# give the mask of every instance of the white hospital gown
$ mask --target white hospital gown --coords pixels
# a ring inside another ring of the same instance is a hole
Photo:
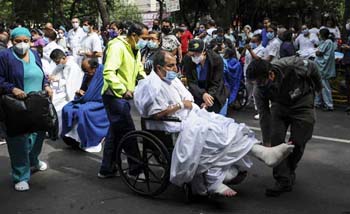
[[[179,110],[173,115],[178,117],[182,120],[181,124],[177,123],[176,124],[168,123],[164,125],[163,130],[175,130],[180,131],[172,156],[170,181],[179,186],[191,182],[193,189],[197,193],[203,194],[209,192],[215,191],[225,178],[226,171],[237,164],[249,168],[252,164],[246,154],[250,151],[254,144],[259,143],[252,132],[243,124],[236,123],[233,119],[222,116],[218,114],[208,112],[204,109],[200,109],[197,105],[193,104],[192,110]],[[194,100],[189,92],[182,84],[180,80],[176,79],[170,84],[163,81],[153,70],[149,76],[139,82],[134,94],[135,105],[143,117],[149,117],[166,109],[170,105],[175,104],[185,99],[190,100]],[[206,181],[203,181],[204,174]],[[174,125],[174,127],[169,126]]]

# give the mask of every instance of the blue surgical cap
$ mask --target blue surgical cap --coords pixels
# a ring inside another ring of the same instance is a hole
[[[15,38],[19,36],[25,36],[29,38],[31,37],[31,33],[30,32],[27,28],[23,27],[17,27],[11,31],[10,37],[11,39]]]

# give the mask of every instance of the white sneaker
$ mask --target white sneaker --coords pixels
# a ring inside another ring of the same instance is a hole
[[[17,183],[16,183],[14,187],[16,191],[25,191],[29,190],[29,186],[28,182],[24,181],[22,181]]]
[[[43,171],[47,170],[48,166],[44,161],[40,161],[39,159],[38,165],[30,168],[32,169],[30,170],[37,171]]]
[[[254,119],[257,120],[261,119],[260,118],[259,114],[255,114],[257,115],[254,115]]]

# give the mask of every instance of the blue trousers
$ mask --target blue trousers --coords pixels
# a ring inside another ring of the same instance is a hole
[[[6,138],[7,145],[10,158],[11,162],[12,172],[12,177],[15,184],[21,181],[29,181],[30,177],[30,167],[38,165],[39,161],[38,157],[41,152],[42,147],[45,136],[45,132],[39,132],[12,137]]]
[[[105,174],[114,173],[116,170],[116,150],[122,137],[127,133],[136,129],[130,113],[130,105],[127,100],[108,95],[103,95],[103,101],[107,114],[110,124],[104,147],[102,164],[100,170],[100,174]],[[134,156],[138,156],[138,152],[137,143],[130,142],[130,148],[127,148],[125,152],[130,153]],[[129,164],[133,165],[132,161],[128,160]]]

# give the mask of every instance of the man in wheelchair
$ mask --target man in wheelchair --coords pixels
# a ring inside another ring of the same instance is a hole
[[[171,122],[147,121],[147,129],[161,130],[171,132],[180,132],[172,155],[170,175],[170,181],[174,184],[181,186],[187,183],[191,184],[192,192],[200,195],[217,194],[222,196],[231,197],[238,193],[226,185],[231,183],[236,176],[238,172],[237,168],[251,167],[252,163],[247,155],[248,153],[256,157],[264,162],[271,167],[275,166],[279,163],[291,153],[295,146],[284,143],[274,147],[269,148],[260,145],[260,141],[256,139],[252,131],[244,124],[238,124],[233,119],[224,117],[218,114],[206,112],[205,108],[201,109],[195,104],[191,94],[177,77],[176,59],[171,53],[164,51],[159,51],[154,55],[153,70],[149,76],[139,82],[134,94],[135,105],[143,117],[153,117],[159,119],[168,116],[178,117],[182,123]]]

